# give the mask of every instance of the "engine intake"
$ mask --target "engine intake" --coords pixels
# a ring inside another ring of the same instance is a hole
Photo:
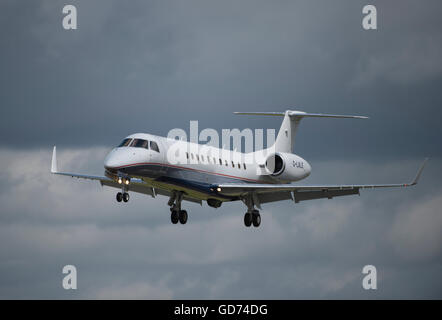
[[[311,168],[307,161],[298,156],[294,154],[277,152],[269,155],[266,159],[264,166],[266,174],[281,182],[287,182],[297,181],[303,179],[309,175],[311,171]]]
[[[281,174],[284,171],[285,165],[284,159],[278,154],[271,154],[267,159],[265,163],[265,166],[268,172],[273,176],[277,176]]]

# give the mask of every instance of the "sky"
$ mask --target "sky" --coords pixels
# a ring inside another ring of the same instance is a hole
[[[440,299],[442,295],[442,214],[442,165],[440,144],[442,107],[442,26],[440,1],[370,1],[378,10],[378,30],[366,31],[361,26],[364,1],[262,1],[258,0],[228,1],[112,1],[4,0],[0,2],[0,89],[0,178],[0,299],[98,299],[102,298],[169,299],[404,299]],[[115,191],[93,182],[49,175],[52,146],[57,145],[59,170],[102,175],[104,156],[128,134],[141,131],[164,136],[174,127],[189,131],[189,121],[198,120],[200,129],[279,129],[280,118],[236,116],[233,111],[283,111],[289,109],[317,113],[368,115],[369,120],[327,119],[304,119],[297,134],[295,152],[312,164],[313,172],[304,184],[397,183],[410,181],[424,157],[431,157],[417,187],[398,190],[363,190],[359,196],[295,203],[288,201],[263,205],[261,228],[245,228],[242,221],[246,207],[241,203],[226,203],[218,209],[192,203],[184,203],[190,219],[186,225],[171,225],[167,198],[132,194],[129,204],[115,202]],[[77,6],[78,30],[62,29],[62,7],[68,3]],[[69,264],[77,266],[78,290],[67,290],[62,288],[62,267]],[[377,267],[378,290],[362,289],[362,268],[369,264]]]

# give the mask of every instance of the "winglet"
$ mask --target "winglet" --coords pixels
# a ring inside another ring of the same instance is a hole
[[[413,181],[410,185],[415,185],[417,184],[423,170],[426,164],[429,159],[430,158],[425,158],[424,162],[421,165]]]
[[[57,167],[56,150],[56,146],[54,146],[53,151],[51,165],[51,173],[56,173],[58,172]]]

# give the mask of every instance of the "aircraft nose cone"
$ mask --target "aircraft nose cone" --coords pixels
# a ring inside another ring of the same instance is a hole
[[[119,166],[119,161],[115,154],[115,150],[112,150],[106,157],[104,161],[104,164],[105,168],[109,169],[113,169]]]

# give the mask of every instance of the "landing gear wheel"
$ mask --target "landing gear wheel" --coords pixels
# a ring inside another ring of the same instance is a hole
[[[181,224],[186,224],[188,217],[187,211],[185,210],[180,210],[179,213],[179,220]]]
[[[126,191],[124,194],[123,192],[122,198],[124,202],[128,202],[130,197],[129,196],[129,195]]]
[[[246,227],[250,227],[252,223],[252,215],[250,213],[246,213],[244,216],[244,223]]]
[[[261,223],[261,217],[258,211],[257,211],[252,214],[252,218],[253,226],[255,227],[259,227]]]
[[[179,215],[177,210],[172,210],[171,213],[171,221],[173,224],[177,224],[179,220]]]
[[[120,192],[119,191],[116,195],[116,198],[117,202],[121,202],[123,198],[123,194]]]

